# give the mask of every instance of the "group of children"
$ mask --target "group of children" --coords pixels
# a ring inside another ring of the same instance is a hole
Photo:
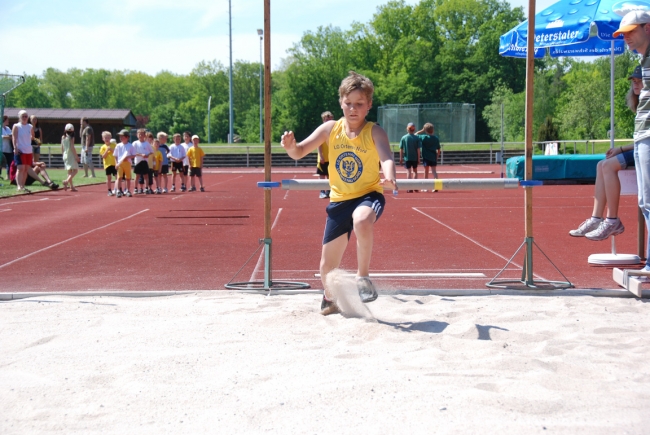
[[[187,131],[183,133],[183,143],[179,133],[173,135],[174,144],[167,146],[168,135],[164,132],[160,132],[155,136],[144,129],[137,129],[137,140],[130,144],[130,134],[128,130],[124,129],[118,133],[119,144],[112,136],[110,132],[102,132],[102,139],[104,143],[100,150],[107,179],[108,196],[115,196],[119,198],[123,196],[130,197],[134,194],[163,194],[176,191],[177,176],[180,183],[180,192],[196,191],[195,179],[198,178],[201,193],[205,191],[202,178],[203,157],[205,153],[199,145],[200,138]],[[133,192],[131,193],[132,170],[137,177]],[[168,175],[171,169],[172,175],[172,188],[168,191]],[[187,187],[187,176],[190,176],[190,188]],[[112,176],[116,176],[114,183],[113,185]],[[127,186],[123,190],[123,181]]]

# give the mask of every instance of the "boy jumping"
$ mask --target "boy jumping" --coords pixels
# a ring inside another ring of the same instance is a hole
[[[364,119],[372,106],[374,86],[368,78],[351,71],[339,88],[340,102],[344,117],[337,121],[329,121],[322,124],[304,141],[297,143],[292,131],[285,132],[280,142],[290,157],[297,160],[307,155],[323,143],[327,144],[331,164],[329,173],[330,187],[330,203],[327,208],[327,218],[323,241],[320,270],[324,291],[320,314],[327,315],[340,312],[326,285],[326,275],[339,266],[353,229],[357,238],[357,286],[361,301],[365,303],[374,301],[378,295],[369,277],[369,268],[373,242],[373,225],[381,215],[385,204],[383,185],[397,191],[395,167],[386,132],[379,126]],[[379,164],[386,179],[380,180]]]

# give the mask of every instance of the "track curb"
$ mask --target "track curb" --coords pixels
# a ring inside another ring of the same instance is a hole
[[[631,293],[622,289],[579,289],[557,290],[523,290],[489,289],[484,290],[470,289],[430,289],[422,290],[379,291],[380,295],[385,296],[401,295],[410,296],[436,296],[453,297],[476,296],[579,296],[630,298],[637,298]],[[224,293],[222,292],[268,295],[268,291],[260,290],[218,290],[163,291],[90,291],[68,292],[0,292],[0,301],[9,301],[29,298],[51,296],[100,297],[124,297],[128,298],[165,297],[179,295]],[[273,290],[270,295],[322,294],[322,289],[310,289],[308,290]],[[650,298],[650,290],[644,290],[643,299]]]

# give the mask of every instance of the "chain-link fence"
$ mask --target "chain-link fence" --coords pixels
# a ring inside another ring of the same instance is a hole
[[[435,133],[439,138],[441,142],[469,143],[475,141],[475,105],[463,103],[428,103],[426,104],[389,105],[378,107],[378,122],[388,134],[390,142],[399,142],[401,138],[406,132],[406,127],[409,122],[413,122],[419,131],[427,121],[435,126]]]

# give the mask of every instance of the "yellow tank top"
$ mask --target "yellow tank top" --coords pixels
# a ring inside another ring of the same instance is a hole
[[[322,160],[326,162],[330,161],[329,160],[329,150],[327,144],[328,143],[324,143],[320,146],[322,147],[317,149],[318,159],[318,163]],[[321,149],[322,148],[322,155],[321,153]]]
[[[373,191],[383,193],[383,188],[380,183],[379,165],[380,161],[371,133],[374,123],[368,121],[356,138],[350,140],[345,131],[344,117],[336,122],[331,131],[329,138],[329,157],[330,165],[329,170],[330,190],[330,201],[339,202],[357,198],[365,195]]]

